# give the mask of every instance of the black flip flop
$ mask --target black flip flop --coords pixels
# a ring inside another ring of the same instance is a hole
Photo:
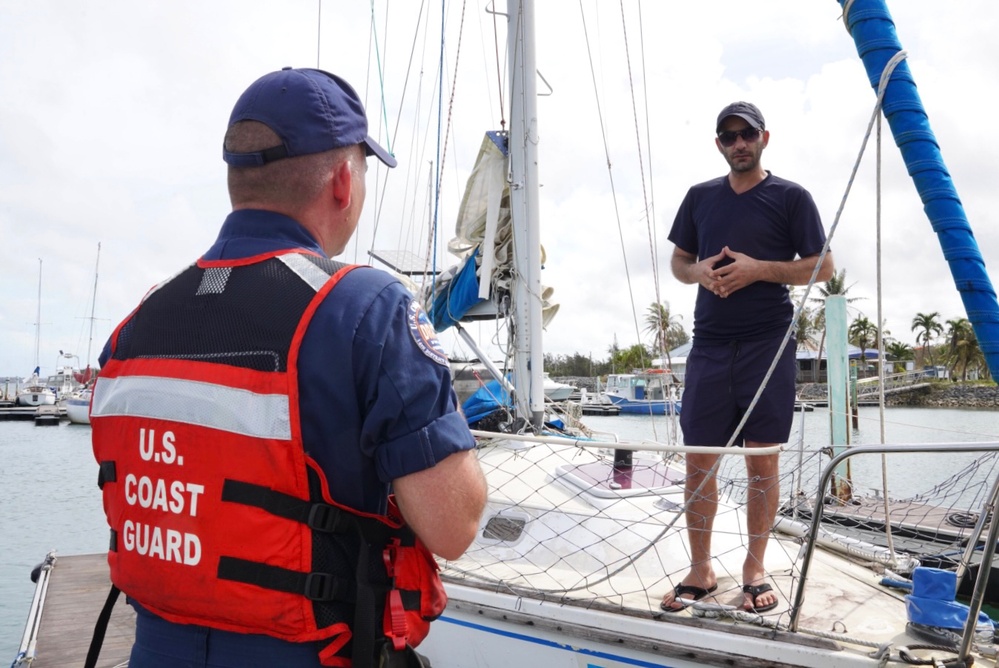
[[[659,608],[665,612],[672,613],[679,612],[685,609],[689,604],[702,599],[717,590],[718,586],[716,582],[716,584],[707,589],[691,585],[678,584],[674,589],[674,601],[681,601],[682,608],[674,608],[662,601]],[[689,599],[681,598],[682,594],[688,594],[694,597]]]
[[[757,597],[763,593],[772,591],[771,585],[767,583],[764,583],[756,586],[747,584],[742,587],[743,592],[751,595],[754,603]],[[774,602],[767,605],[759,606],[755,606],[748,612],[762,613],[773,609],[778,606],[779,600],[775,600]]]

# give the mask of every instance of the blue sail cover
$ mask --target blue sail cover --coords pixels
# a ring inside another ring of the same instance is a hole
[[[511,395],[497,380],[493,379],[478,389],[462,405],[462,410],[469,425],[473,424],[492,413],[503,405],[512,411],[513,405]]]
[[[479,283],[476,274],[477,265],[476,260],[480,249],[477,246],[473,253],[467,257],[463,264],[454,277],[447,281],[435,294],[429,316],[437,332],[443,331],[458,322],[472,306],[484,300],[478,297]]]
[[[999,304],[965,212],[944,162],[908,66],[903,59],[892,73],[883,100],[883,112],[921,199],[926,213],[937,236],[993,379],[999,380]],[[854,0],[845,21],[876,92],[886,65],[902,48],[884,0]],[[848,0],[836,0],[844,8]]]

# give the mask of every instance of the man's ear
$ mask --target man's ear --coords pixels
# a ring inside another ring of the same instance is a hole
[[[351,204],[353,174],[351,168],[350,161],[345,159],[337,162],[333,168],[332,179],[332,194],[337,205],[341,209],[349,208]]]

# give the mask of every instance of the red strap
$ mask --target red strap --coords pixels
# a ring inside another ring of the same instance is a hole
[[[352,633],[346,623],[341,622],[329,628],[339,630],[338,634],[334,636],[331,642],[319,652],[320,665],[335,668],[350,668],[351,662],[350,657],[338,657],[336,655],[352,637]]]
[[[394,579],[395,575],[395,564],[397,556],[397,548],[400,544],[399,538],[391,539],[383,551],[383,560],[387,575],[390,579]]]
[[[394,589],[389,592],[386,604],[384,630],[386,636],[392,641],[393,647],[396,651],[402,651],[406,647],[408,640],[408,626],[400,592]]]

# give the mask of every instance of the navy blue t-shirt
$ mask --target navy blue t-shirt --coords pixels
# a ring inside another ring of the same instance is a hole
[[[733,192],[726,175],[691,187],[681,204],[668,237],[679,249],[696,255],[698,260],[718,254],[724,246],[758,260],[773,261],[789,261],[818,254],[824,245],[825,235],[817,208],[809,192],[799,185],[766,172],[768,177],[749,191],[739,194]],[[743,288],[726,298],[720,298],[702,286],[698,286],[694,317],[693,336],[695,345],[714,345],[736,340],[747,341],[760,340],[783,335],[791,321],[793,310],[787,287],[776,283],[759,281]]]

